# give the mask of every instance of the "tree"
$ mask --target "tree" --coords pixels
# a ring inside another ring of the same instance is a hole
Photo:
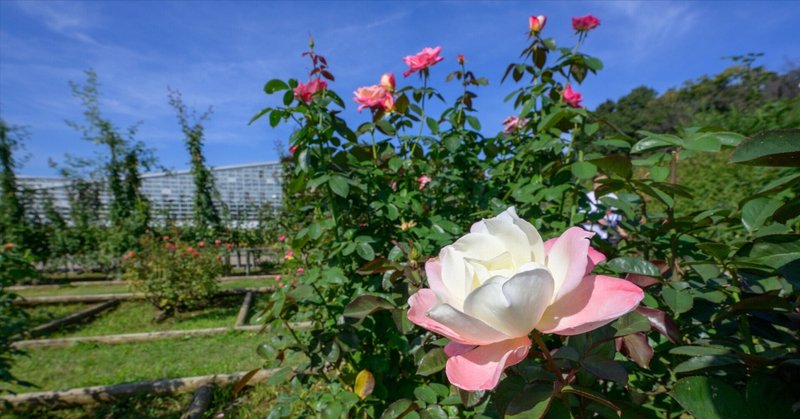
[[[193,109],[190,113],[179,91],[170,89],[168,97],[170,105],[174,108],[177,113],[178,121],[184,135],[185,144],[190,156],[191,172],[194,180],[195,190],[194,197],[193,218],[194,226],[199,230],[204,230],[210,227],[218,231],[221,227],[221,220],[219,212],[214,204],[214,196],[216,192],[213,175],[206,164],[203,152],[204,132],[203,122],[209,119],[211,112],[210,108],[198,117]]]
[[[17,164],[14,154],[21,145],[21,128],[9,125],[0,117],[0,191],[2,199],[0,201],[0,237],[3,243],[8,242],[20,244],[24,240],[25,209],[20,198],[15,172]]]
[[[141,168],[150,168],[156,161],[151,151],[140,141],[135,140],[137,125],[128,128],[126,135],[122,135],[112,122],[101,114],[99,103],[99,85],[96,74],[92,69],[86,71],[87,79],[85,84],[70,82],[73,93],[81,102],[84,108],[85,125],[72,122],[67,123],[83,134],[83,139],[106,148],[104,152],[94,159],[77,158],[68,155],[68,164],[72,170],[61,172],[69,175],[73,179],[85,179],[85,174],[80,173],[80,169],[90,167],[89,182],[102,179],[109,193],[108,220],[113,230],[106,241],[107,248],[113,253],[119,253],[132,246],[136,238],[146,230],[149,219],[149,203],[141,192],[141,178],[139,174]],[[80,200],[82,192],[87,192],[91,187],[81,181],[76,184],[78,194],[75,198]],[[82,202],[75,202],[81,213],[84,208]]]

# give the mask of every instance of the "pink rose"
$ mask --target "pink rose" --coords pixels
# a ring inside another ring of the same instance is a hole
[[[503,133],[508,135],[513,133],[517,131],[530,121],[526,118],[520,119],[515,116],[508,116],[503,122],[504,130],[503,128]]]
[[[413,73],[419,71],[424,70],[437,63],[443,60],[443,58],[439,56],[441,49],[440,45],[434,48],[425,48],[414,56],[407,56],[402,60],[411,68],[403,73],[404,77],[407,77]]]
[[[382,75],[380,81],[380,85],[389,92],[393,92],[396,86],[396,82],[395,77],[393,73],[389,72]]]
[[[426,185],[432,181],[431,177],[427,175],[422,175],[424,176],[420,176],[417,180],[419,184],[419,190],[423,190],[426,186]]]
[[[222,242],[221,241],[220,239],[216,239],[214,242],[215,246],[220,246]]]
[[[467,391],[488,390],[496,386],[504,369],[525,360],[532,343],[528,336],[534,330],[566,336],[581,334],[598,328],[636,309],[644,295],[641,289],[629,281],[602,275],[590,275],[595,265],[606,258],[591,247],[589,240],[594,234],[577,227],[570,228],[559,237],[544,242],[533,225],[519,218],[513,207],[495,217],[475,223],[468,234],[442,249],[438,258],[430,259],[426,264],[427,280],[430,288],[422,289],[410,297],[408,317],[413,323],[448,338],[451,342],[443,348],[447,355],[446,374],[452,384]]]
[[[457,63],[461,65],[463,65],[465,62],[465,58],[463,54],[458,54],[457,57]]]
[[[394,108],[394,102],[391,93],[386,88],[381,85],[373,85],[359,88],[354,93],[354,101],[360,104],[357,111],[361,112],[365,108],[369,108],[376,111],[392,111]]]
[[[315,79],[310,81],[306,84],[300,82],[294,90],[294,97],[303,102],[308,103],[311,101],[313,95],[317,92],[322,91],[327,89],[327,84],[325,80]]]
[[[198,244],[198,247],[202,248],[205,247],[205,243],[204,241],[200,241]]]
[[[280,275],[276,275],[274,278],[274,280],[279,281],[281,280],[282,276]]]
[[[168,249],[172,251],[176,250],[176,244],[172,243],[169,243],[168,245]]]
[[[290,156],[291,155],[293,155],[296,151],[298,147],[297,145],[292,145],[289,149]]]
[[[530,16],[529,21],[529,26],[530,34],[535,34],[541,31],[544,27],[546,23],[547,18],[543,15],[539,15],[537,16]],[[573,21],[574,23],[574,18]]]
[[[286,260],[291,260],[294,258],[294,254],[292,250],[290,250],[285,253],[284,258]]]
[[[233,244],[231,243],[226,243],[225,247],[227,248],[225,249],[231,250],[233,248]]]
[[[283,234],[281,234],[278,239],[280,243],[281,242],[284,242],[286,240],[286,236]]]
[[[584,16],[578,17],[572,17],[572,23],[573,29],[577,32],[587,32],[595,28],[600,24],[600,20],[592,15],[589,14]]]
[[[298,267],[300,268],[297,268],[296,273],[302,275],[304,273],[304,269],[302,267]]]
[[[576,108],[581,108],[582,94],[573,91],[570,84],[567,85],[563,92],[563,98],[565,102]]]

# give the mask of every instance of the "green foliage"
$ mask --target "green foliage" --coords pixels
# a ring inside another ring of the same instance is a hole
[[[264,109],[252,119],[266,118],[273,127],[285,122],[297,123],[291,138],[291,155],[285,159],[285,206],[283,224],[294,259],[305,270],[295,286],[274,292],[262,316],[272,339],[258,348],[267,366],[285,368],[283,357],[301,352],[309,361],[298,368],[306,373],[291,379],[307,388],[333,388],[332,395],[302,400],[310,411],[328,408],[336,416],[343,414],[389,417],[511,415],[526,417],[615,416],[621,412],[646,416],[667,416],[694,409],[664,392],[686,376],[717,377],[739,392],[757,371],[785,385],[793,379],[779,373],[797,362],[797,352],[788,344],[796,338],[796,327],[785,315],[796,309],[799,217],[794,168],[780,175],[766,171],[760,193],[726,201],[727,209],[691,206],[697,196],[717,198],[723,185],[711,175],[706,179],[709,189],[688,186],[685,180],[696,176],[680,166],[688,159],[718,159],[723,167],[744,136],[717,128],[681,128],[647,124],[659,116],[645,111],[656,98],[654,92],[642,88],[625,104],[636,125],[608,132],[601,116],[562,102],[566,82],[579,83],[603,66],[598,60],[534,34],[518,62],[508,65],[505,77],[518,83],[506,98],[514,104],[519,123],[494,136],[484,136],[473,105],[474,89],[487,83],[461,66],[446,78],[460,82],[464,93],[450,103],[429,83],[438,66],[421,73],[421,87],[405,86],[393,91],[393,111],[373,110],[369,120],[351,129],[341,117],[345,102],[332,90],[317,91],[307,103],[293,94],[297,79],[267,81],[264,91],[281,99],[283,105]],[[505,371],[505,377],[494,392],[466,392],[444,385],[445,340],[411,325],[406,316],[408,297],[425,285],[424,262],[468,229],[470,223],[512,206],[548,238],[581,223],[605,229],[610,239],[592,241],[610,260],[596,268],[596,273],[624,277],[648,290],[641,308],[609,325],[565,340],[549,336],[522,363]],[[717,102],[728,100],[734,109],[750,99],[737,85],[749,81],[747,71],[726,75],[722,93],[709,102],[703,99],[707,82],[690,89],[702,109],[728,110]],[[325,58],[309,50],[312,69],[308,77],[334,80]],[[276,416],[300,416],[299,398],[289,395],[279,400]],[[688,355],[672,348],[684,346],[728,349],[724,355]],[[445,102],[439,116],[425,111],[431,99]],[[311,322],[311,331],[295,329],[291,321]],[[612,225],[604,216],[607,211],[620,216]],[[591,191],[599,198],[594,203],[586,195]]]
[[[12,373],[12,367],[15,357],[24,353],[20,350],[12,347],[12,341],[25,333],[29,325],[29,319],[25,312],[18,306],[13,303],[17,296],[6,288],[35,275],[28,257],[18,254],[13,243],[6,243],[0,251],[0,382],[13,384],[24,387],[29,386],[27,382],[21,380]],[[0,394],[9,390],[5,385],[0,387]]]
[[[193,215],[194,227],[202,231],[210,227],[216,230],[221,229],[221,219],[214,202],[214,195],[218,194],[215,189],[213,175],[205,163],[205,157],[203,153],[203,139],[204,131],[203,122],[210,117],[211,109],[196,118],[194,111],[190,115],[179,91],[170,90],[169,99],[170,105],[176,110],[179,123],[183,132],[185,144],[191,160],[191,171],[195,184]],[[190,117],[195,120],[190,122]]]
[[[146,293],[146,299],[154,306],[168,315],[207,306],[218,289],[217,277],[222,273],[221,255],[226,254],[223,249],[200,242],[191,245],[178,239],[171,239],[167,237],[163,240],[144,237],[140,240],[140,251],[127,253],[123,262],[123,278],[130,281],[133,290]]]

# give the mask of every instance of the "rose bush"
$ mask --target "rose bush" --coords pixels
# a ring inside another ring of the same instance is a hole
[[[464,390],[485,390],[495,388],[504,369],[523,360],[532,346],[528,334],[535,330],[562,335],[575,335],[596,329],[635,309],[643,297],[642,289],[624,279],[588,274],[606,257],[590,247],[588,239],[595,235],[578,228],[571,228],[560,236],[545,243],[533,225],[519,218],[512,207],[497,216],[474,224],[467,235],[441,250],[439,257],[425,263],[429,288],[420,290],[409,299],[408,318],[415,324],[445,336],[452,341],[444,348],[449,357],[446,368],[449,381]]]

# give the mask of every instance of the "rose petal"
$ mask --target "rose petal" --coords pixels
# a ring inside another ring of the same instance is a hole
[[[429,287],[431,289],[435,292],[440,299],[446,298],[449,294],[441,278],[442,272],[441,263],[439,259],[432,258],[427,261],[425,267],[426,274]]]
[[[547,256],[547,265],[555,282],[554,302],[575,289],[585,275],[588,262],[589,239],[595,234],[576,227],[572,227],[562,234],[553,244]]]
[[[605,261],[606,260],[606,256],[592,247],[590,245],[588,255],[588,261],[586,271],[586,275],[589,275],[593,269],[596,265]]]
[[[446,365],[446,374],[451,384],[468,391],[489,390],[497,386],[501,375],[504,369],[517,364],[525,359],[531,346],[531,340],[526,336],[515,339],[511,339],[489,345],[479,346],[465,353],[448,358]]]
[[[573,291],[549,307],[545,312],[537,329],[544,333],[553,333],[561,335],[574,335],[593,330],[610,322],[635,309],[644,297],[643,291],[635,285],[622,279],[599,275],[586,276]]]
[[[475,348],[475,345],[469,345],[461,344],[457,342],[449,342],[443,349],[445,353],[448,357],[451,357],[463,354]]]
[[[478,233],[485,233],[497,238],[502,242],[503,246],[509,253],[513,262],[517,265],[521,265],[532,260],[528,239],[524,231],[511,222],[500,219],[498,217],[484,220],[472,226],[472,230]]]
[[[511,337],[496,329],[479,319],[462,312],[454,308],[448,304],[439,304],[428,310],[427,315],[430,320],[434,321],[456,334],[451,336],[441,333],[452,340],[465,344],[483,345],[497,342],[511,338]]]
[[[513,337],[526,336],[534,329],[539,322],[553,295],[554,282],[549,272],[545,269],[536,269],[516,274],[509,280],[496,276],[471,293],[464,302],[464,313],[481,320],[495,329]]]
[[[473,273],[460,252],[456,251],[453,247],[447,246],[441,250],[440,255],[441,277],[440,277],[448,295],[443,301],[452,305],[457,308],[461,308],[464,300],[472,288]]]

